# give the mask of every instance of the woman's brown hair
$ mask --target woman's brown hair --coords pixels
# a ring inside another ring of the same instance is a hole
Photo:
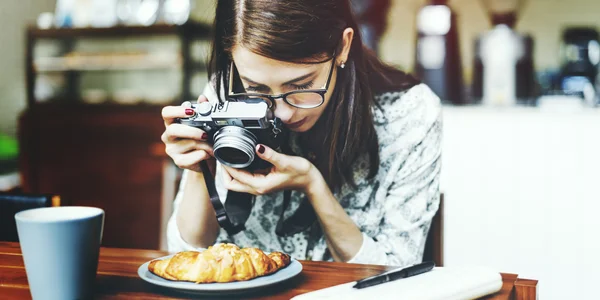
[[[214,25],[214,39],[208,72],[217,91],[221,91],[223,84],[228,84],[228,70],[231,60],[231,52],[234,46],[241,46],[257,54],[280,61],[303,63],[322,62],[341,50],[343,31],[349,27],[354,29],[354,35],[346,67],[338,70],[337,80],[332,97],[319,120],[308,132],[299,135],[303,152],[315,153],[316,157],[313,162],[322,174],[332,190],[337,191],[345,182],[354,185],[352,170],[353,164],[361,154],[367,153],[369,158],[369,178],[377,174],[379,163],[379,147],[371,110],[377,105],[374,96],[379,93],[390,91],[402,91],[410,88],[419,82],[413,77],[382,62],[370,51],[364,47],[359,33],[359,29],[351,11],[349,0],[218,0]]]

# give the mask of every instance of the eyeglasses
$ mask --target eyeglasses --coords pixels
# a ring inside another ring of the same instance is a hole
[[[324,87],[320,89],[297,90],[277,95],[273,95],[258,93],[233,93],[233,77],[234,63],[231,62],[230,67],[228,97],[237,100],[235,101],[254,100],[254,101],[258,100],[266,102],[269,108],[271,108],[275,102],[275,100],[281,98],[286,103],[294,107],[306,109],[315,108],[321,106],[324,102],[326,93],[327,93],[331,79],[335,63],[335,54],[332,59],[332,61],[327,81]]]

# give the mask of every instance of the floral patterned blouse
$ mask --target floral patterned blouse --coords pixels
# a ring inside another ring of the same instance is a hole
[[[346,184],[334,195],[363,234],[363,243],[358,253],[348,263],[355,263],[405,266],[421,262],[428,230],[439,205],[439,178],[441,166],[442,117],[440,100],[426,85],[420,84],[406,91],[383,93],[376,97],[377,104],[373,110],[374,121],[379,143],[380,166],[376,177],[366,179],[369,169],[367,155],[361,156],[353,166],[357,190]],[[256,197],[250,216],[246,223],[246,230],[231,237],[222,229],[215,242],[231,242],[243,247],[257,247],[267,252],[282,251],[297,259],[320,260],[332,261],[324,236],[319,232],[313,237],[315,231],[308,230],[288,237],[282,237],[274,233],[283,204],[283,191]],[[180,189],[174,201],[174,211],[168,223],[167,238],[169,252],[175,252],[195,249],[181,238],[175,218],[182,196],[188,170],[183,173]],[[289,207],[283,215],[287,218],[297,208],[304,195],[300,192],[292,191]],[[216,184],[221,199],[225,199],[227,192],[223,187],[221,180],[222,168],[217,164]]]

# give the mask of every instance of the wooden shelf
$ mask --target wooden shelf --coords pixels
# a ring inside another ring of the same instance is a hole
[[[173,103],[155,104],[147,102],[143,102],[128,104],[120,103],[110,100],[100,103],[87,103],[81,99],[58,99],[58,98],[42,102],[38,102],[29,109],[44,111],[52,113],[60,111],[77,111],[98,110],[103,111],[122,110],[135,112],[136,111],[159,111],[167,105],[180,105],[174,101]]]
[[[33,63],[33,68],[34,72],[43,73],[76,71],[74,72],[95,71],[140,71],[145,70],[176,69],[205,70],[207,67],[205,62],[197,61],[184,65],[183,60],[181,56],[173,56],[169,57],[160,55],[155,55],[151,54],[134,57],[116,54],[111,56],[93,57],[95,56],[72,58],[74,57],[44,57],[36,58]]]
[[[42,29],[32,26],[28,27],[26,37],[27,100],[28,106],[37,105],[34,90],[36,85],[37,75],[41,73],[63,73],[66,83],[66,96],[71,99],[82,98],[78,90],[82,72],[111,72],[157,70],[180,70],[182,75],[181,92],[181,99],[191,99],[195,98],[191,93],[191,81],[195,72],[207,69],[207,62],[194,61],[190,54],[193,40],[211,40],[212,26],[208,24],[195,22],[189,22],[182,25],[175,25],[157,24],[150,26],[119,26],[104,28],[60,28]],[[76,41],[80,39],[92,38],[122,39],[154,36],[172,36],[177,38],[181,44],[181,48],[176,54],[163,56],[159,53],[141,53],[141,55],[129,58],[129,53],[101,53],[93,55],[78,52],[76,57],[71,56],[76,51]],[[34,55],[34,50],[39,40],[52,40],[60,43],[62,56],[41,58]]]
[[[211,25],[191,22],[183,25],[174,25],[158,24],[150,26],[119,26],[104,28],[60,28],[40,29],[36,27],[29,27],[26,32],[30,38],[43,39],[62,39],[85,38],[109,38],[134,37],[160,35],[184,34],[186,33],[193,37],[206,37],[210,35],[211,31]]]
[[[165,69],[177,69],[182,67],[182,59],[180,55],[144,54],[129,55],[125,54],[100,54],[96,55],[83,55],[59,57],[43,57],[34,59],[34,68],[36,72],[54,72],[77,71],[100,71],[123,70],[142,70]]]

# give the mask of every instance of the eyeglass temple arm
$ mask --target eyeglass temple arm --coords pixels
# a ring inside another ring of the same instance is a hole
[[[325,87],[325,89],[328,89],[332,76],[333,72],[333,68],[335,67],[335,62],[336,62],[335,58],[335,54],[333,58],[332,57],[332,62],[330,70],[327,81]]]

